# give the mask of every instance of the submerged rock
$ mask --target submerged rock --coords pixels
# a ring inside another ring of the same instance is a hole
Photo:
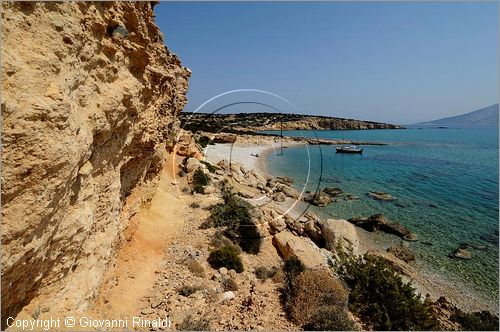
[[[384,201],[392,201],[396,200],[396,198],[388,193],[375,191],[372,191],[366,194],[373,199]]]
[[[387,253],[388,252],[392,254],[398,258],[406,262],[407,263],[415,260],[415,256],[413,252],[408,247],[401,244],[399,245],[392,246],[387,249]]]
[[[391,222],[386,219],[382,214],[371,215],[369,218],[363,218],[355,217],[347,220],[357,226],[362,228],[371,232],[379,230],[388,233],[396,235],[408,241],[416,241],[418,240],[417,236],[402,225],[396,222]]]
[[[466,260],[470,260],[472,257],[471,253],[465,248],[461,247],[459,247],[451,253],[449,255],[450,258],[456,258]]]
[[[342,189],[335,187],[327,187],[322,190],[322,191],[331,196],[334,197],[342,195],[343,193]]]

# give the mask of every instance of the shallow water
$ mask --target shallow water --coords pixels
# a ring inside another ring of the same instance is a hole
[[[272,175],[288,175],[296,180],[295,187],[302,188],[307,181],[307,189],[315,191],[317,187],[339,187],[345,192],[358,196],[360,201],[341,201],[316,210],[325,217],[336,218],[346,218],[382,213],[390,220],[400,222],[418,235],[421,240],[429,241],[434,245],[426,245],[419,241],[410,245],[417,256],[417,263],[432,273],[440,275],[453,282],[463,283],[471,291],[478,292],[498,304],[498,282],[499,256],[498,245],[482,240],[481,236],[498,234],[499,191],[498,182],[498,128],[486,127],[476,128],[459,127],[446,129],[428,128],[412,128],[401,130],[305,131],[284,132],[284,135],[385,142],[391,144],[382,146],[363,146],[363,155],[338,154],[333,146],[292,147],[284,150],[283,155],[269,154],[267,169]],[[448,254],[464,242],[485,245],[487,250],[470,249],[473,259],[466,261],[448,258]],[[393,202],[374,201],[366,195],[370,191],[385,191],[398,198]]]

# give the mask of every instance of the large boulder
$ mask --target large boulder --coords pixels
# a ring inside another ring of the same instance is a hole
[[[330,250],[334,250],[337,246],[339,244],[346,246],[351,246],[354,254],[357,254],[359,249],[359,239],[356,227],[351,223],[346,220],[341,220],[329,219],[322,222],[321,225],[322,234],[325,241],[325,247]]]
[[[287,231],[283,231],[273,236],[273,244],[285,260],[292,256],[296,257],[308,268],[319,268],[327,266],[325,259],[318,247],[313,242],[306,238],[296,236]]]

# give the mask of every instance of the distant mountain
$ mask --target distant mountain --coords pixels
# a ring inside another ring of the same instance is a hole
[[[432,121],[419,123],[419,124],[432,125],[493,125],[498,126],[499,122],[499,104],[495,104],[472,112],[470,112],[465,114],[449,117],[444,118]]]

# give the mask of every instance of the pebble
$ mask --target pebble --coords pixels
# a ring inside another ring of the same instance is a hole
[[[228,272],[227,268],[223,267],[222,266],[219,270],[219,273],[224,276],[228,274]]]
[[[236,297],[235,296],[235,295],[233,291],[227,291],[229,292],[224,292],[222,298],[222,302],[228,301]]]

